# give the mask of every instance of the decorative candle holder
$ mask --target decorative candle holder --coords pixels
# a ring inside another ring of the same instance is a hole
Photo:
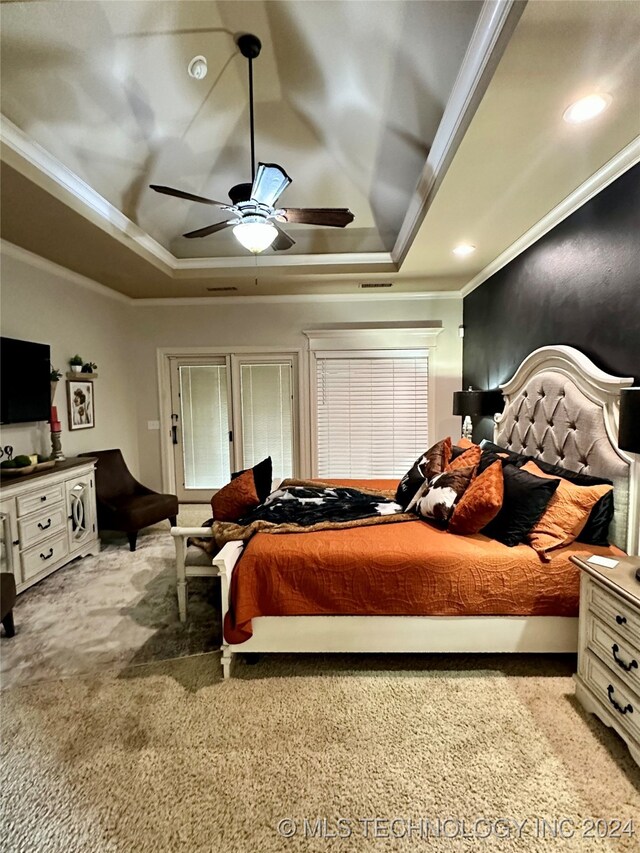
[[[66,459],[62,451],[61,438],[61,425],[57,413],[57,407],[52,406],[51,411],[51,418],[50,422],[52,451],[51,458],[57,461]]]

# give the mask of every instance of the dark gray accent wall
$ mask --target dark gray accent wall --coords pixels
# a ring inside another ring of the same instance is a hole
[[[574,213],[464,299],[464,346],[463,365],[464,387],[492,389],[509,379],[525,356],[540,346],[555,344],[571,345],[585,353],[600,367],[613,374],[633,377],[640,384],[640,165],[636,165]],[[476,438],[491,437],[491,419],[484,419],[473,432]]]

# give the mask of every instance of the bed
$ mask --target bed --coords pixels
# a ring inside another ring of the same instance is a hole
[[[545,566],[527,544],[509,548],[483,536],[459,537],[419,521],[373,527],[280,536],[259,533],[244,547],[242,542],[228,542],[205,570],[195,569],[191,574],[220,574],[222,610],[227,626],[221,651],[224,676],[229,678],[235,652],[574,652],[577,646],[578,571],[569,560],[570,553],[607,553],[607,549],[576,543],[558,550]],[[614,484],[616,512],[610,530],[610,541],[629,554],[638,552],[639,476],[637,460],[619,450],[616,444],[620,389],[633,385],[633,379],[607,375],[576,349],[566,346],[542,347],[526,357],[511,380],[500,387],[505,398],[504,412],[495,417],[494,441],[502,447],[527,454],[568,469],[610,478]],[[186,602],[186,536],[207,534],[207,528],[172,528],[177,550],[179,604],[182,617]],[[318,589],[309,597],[300,586],[301,572],[317,580]],[[330,612],[339,598],[341,615]]]

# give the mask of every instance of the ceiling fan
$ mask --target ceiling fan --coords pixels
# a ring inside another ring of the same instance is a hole
[[[149,187],[159,193],[218,207],[232,215],[229,219],[183,234],[188,238],[204,237],[232,226],[234,235],[243,246],[256,255],[271,246],[277,251],[287,250],[296,243],[277,223],[290,223],[337,227],[344,227],[354,220],[354,216],[348,208],[286,208],[276,207],[277,200],[292,181],[281,166],[270,163],[259,163],[256,171],[255,163],[254,110],[253,87],[253,60],[259,56],[262,42],[254,35],[246,34],[237,38],[237,45],[242,55],[249,60],[249,94],[251,161],[252,183],[239,183],[229,190],[231,205],[170,187],[153,184]]]

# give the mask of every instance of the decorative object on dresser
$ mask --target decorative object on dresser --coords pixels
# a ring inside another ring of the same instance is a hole
[[[62,450],[61,437],[61,424],[58,418],[57,406],[51,406],[50,427],[51,441],[52,449],[51,458],[56,461],[64,460],[65,458]]]
[[[468,390],[454,392],[453,399],[453,409],[452,413],[463,417],[462,437],[471,440],[473,428],[472,417],[492,416],[497,412],[502,411],[504,402],[500,391],[490,391],[474,390],[470,385]]]
[[[584,708],[615,730],[626,743],[634,760],[640,765],[640,585],[634,576],[640,565],[640,558],[623,556],[614,558],[612,567],[595,563],[586,557],[571,556],[571,560],[581,569],[578,668],[576,680],[576,696]]]
[[[84,379],[67,380],[67,401],[68,407],[69,429],[74,430],[93,428],[95,424],[95,405],[92,381]]]
[[[96,462],[96,485],[98,524],[100,530],[121,531],[127,534],[131,551],[135,551],[138,531],[144,528],[168,519],[171,525],[175,527],[178,510],[178,500],[175,495],[158,493],[144,486],[133,477],[126,464],[120,449],[110,449],[81,454],[94,458]]]
[[[640,387],[625,388],[621,393],[620,403],[619,436],[618,444],[621,449],[630,452],[640,454]]]
[[[0,492],[0,572],[12,572],[18,593],[65,565],[75,558],[100,552],[96,524],[94,473],[95,460],[90,458],[61,461],[52,469],[33,473],[22,478],[5,481],[3,476]]]

